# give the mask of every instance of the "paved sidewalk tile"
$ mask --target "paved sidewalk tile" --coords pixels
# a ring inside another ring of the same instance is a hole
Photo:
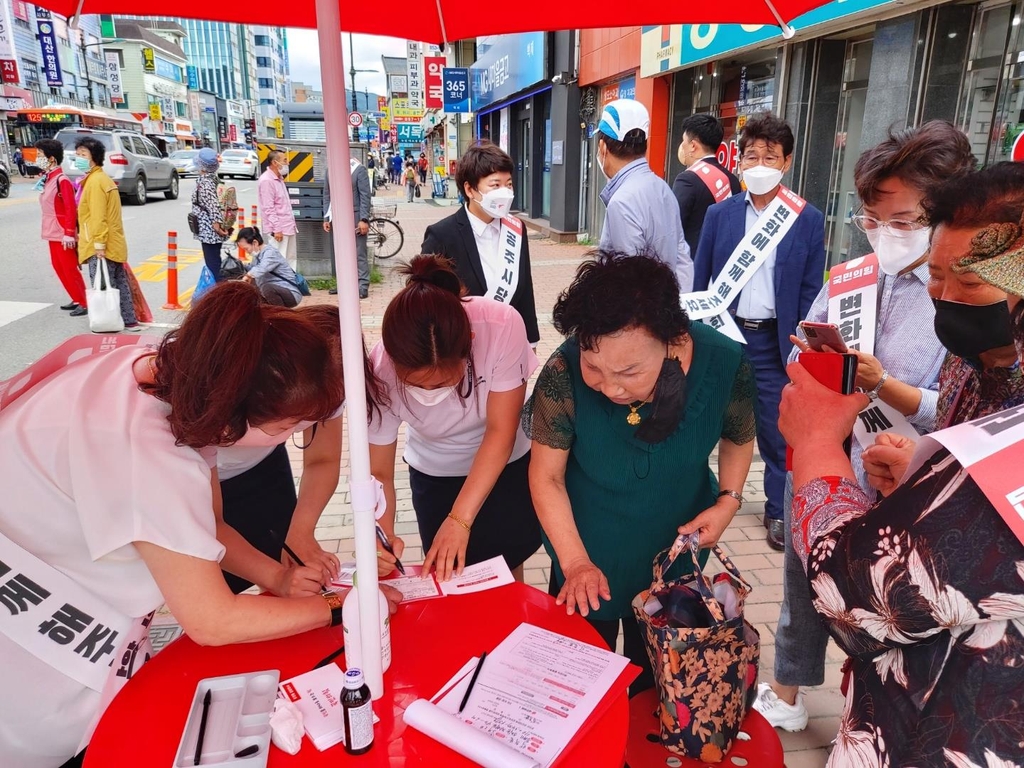
[[[762,486],[764,465],[756,454],[744,492],[748,500],[723,537],[721,545],[754,588],[745,613],[762,635],[761,680],[771,680],[774,657],[774,632],[779,614],[782,584],[782,555],[768,547],[762,522],[764,496]],[[378,261],[384,282],[371,286],[368,298],[360,303],[366,345],[369,349],[380,339],[380,323],[389,300],[404,284],[397,267],[416,254],[427,226],[456,211],[454,207],[438,206],[422,200],[409,204],[392,192],[398,204],[397,218],[405,233],[404,249],[393,259]],[[804,733],[780,735],[786,750],[788,768],[822,768],[837,730],[842,701],[838,688],[842,653],[830,642],[825,686],[809,689],[805,700],[812,720]],[[585,259],[588,248],[573,244],[560,244],[531,236],[531,259],[541,336],[537,354],[542,364],[562,341],[551,324],[550,313],[558,294],[571,282],[577,266]],[[353,558],[353,532],[346,476],[349,458],[346,449],[342,461],[343,478],[318,527],[318,540],[345,559]],[[403,538],[407,549],[403,559],[412,563],[424,556],[411,505],[407,467],[401,461],[404,434],[400,438],[395,483],[398,496],[397,534]],[[546,592],[550,570],[550,559],[542,549],[527,561],[524,574],[528,583]],[[288,445],[296,475],[301,474],[301,452]],[[336,301],[324,291],[316,291],[308,301],[324,303]]]

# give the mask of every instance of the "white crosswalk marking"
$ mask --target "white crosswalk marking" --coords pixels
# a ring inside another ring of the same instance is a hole
[[[51,305],[50,303],[7,301],[0,301],[0,327],[2,327],[32,314]]]

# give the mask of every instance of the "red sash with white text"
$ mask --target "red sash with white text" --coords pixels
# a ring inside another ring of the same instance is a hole
[[[688,169],[696,174],[712,195],[715,203],[719,203],[731,197],[732,193],[730,180],[726,172],[717,166],[702,160],[700,160]]]

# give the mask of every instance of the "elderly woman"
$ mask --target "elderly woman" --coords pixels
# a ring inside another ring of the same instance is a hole
[[[699,532],[702,547],[714,544],[737,512],[753,452],[756,395],[753,372],[739,345],[704,324],[692,325],[680,306],[678,285],[672,268],[654,258],[599,252],[580,267],[573,283],[557,300],[553,313],[555,328],[568,337],[544,366],[523,416],[523,425],[533,442],[529,485],[553,563],[550,590],[571,614],[579,610],[613,648],[622,622],[625,654],[645,671],[631,688],[633,694],[654,684],[644,645],[629,602],[651,583],[653,557],[680,533]],[[717,444],[720,453],[717,479],[708,459]]]
[[[103,170],[106,147],[97,139],[86,135],[76,142],[75,166],[86,174],[81,183],[81,196],[78,209],[79,236],[78,241],[79,263],[88,263],[90,282],[94,281],[100,258],[106,259],[112,287],[119,291],[120,310],[126,331],[137,332],[141,329],[136,316],[126,269],[128,253],[122,218],[121,202],[117,185]]]
[[[192,198],[191,212],[196,218],[199,230],[193,235],[201,244],[205,264],[215,281],[220,281],[222,243],[228,238],[228,231],[221,226],[223,217],[217,191],[219,160],[217,153],[212,148],[202,148],[196,158],[199,174]]]
[[[795,551],[806,567],[816,608],[840,647],[850,656],[846,706],[829,766],[1019,766],[1024,712],[1016,703],[1024,684],[1024,632],[1024,546],[968,472],[945,448],[916,457],[917,469],[888,497],[874,505],[858,484],[842,445],[867,397],[861,394],[842,397],[821,386],[797,363],[791,364],[781,407],[780,428],[793,450],[794,482],[797,488],[791,530]],[[1024,228],[1024,170],[997,166],[949,183],[928,207],[934,231],[929,259],[933,277],[928,289],[937,302],[936,331],[942,341],[958,338],[978,354],[998,349],[998,361],[1017,343],[1017,364],[1024,348]],[[947,263],[972,286],[975,304],[949,300],[936,265]],[[958,323],[945,326],[945,304],[955,304]]]

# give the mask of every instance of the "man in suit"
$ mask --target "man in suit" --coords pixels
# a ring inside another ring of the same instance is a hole
[[[452,262],[469,295],[484,296],[508,303],[520,313],[526,326],[528,339],[535,348],[539,337],[531,270],[528,238],[522,222],[509,214],[514,196],[512,185],[513,161],[505,152],[489,141],[481,141],[470,148],[459,161],[455,179],[466,203],[455,214],[427,227],[419,253],[446,255]],[[516,246],[510,255],[507,245],[508,236],[515,238]]]
[[[682,123],[682,140],[678,149],[678,157],[685,169],[677,175],[671,188],[678,202],[685,239],[692,253],[696,252],[707,208],[743,191],[738,178],[717,161],[717,150],[724,137],[723,128],[717,119],[707,114],[694,114],[684,119]]]
[[[367,241],[371,203],[371,192],[368,171],[357,159],[350,158],[351,171],[354,219],[356,223],[356,239],[359,294],[361,299],[367,299],[370,281],[370,272],[368,260]],[[325,175],[324,190],[324,218],[323,227],[326,232],[331,232],[331,202],[329,177]]]
[[[758,448],[765,465],[765,523],[769,545],[780,551],[784,549],[783,499],[785,486],[785,443],[777,427],[781,391],[788,381],[784,364],[793,346],[789,339],[809,310],[822,285],[825,263],[823,214],[815,208],[807,203],[787,234],[760,264],[729,308],[746,339],[746,352],[754,367],[758,392]],[[768,112],[749,118],[740,136],[741,173],[748,191],[708,208],[695,257],[695,290],[707,290],[722,271],[736,247],[778,194],[783,175],[791,166],[795,137],[786,122]]]

